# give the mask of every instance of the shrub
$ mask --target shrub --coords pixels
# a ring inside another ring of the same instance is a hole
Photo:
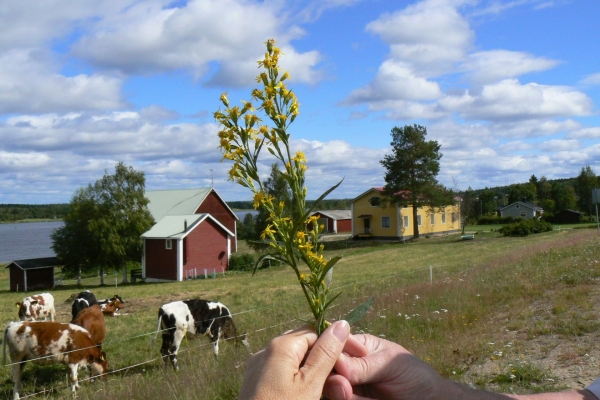
[[[515,218],[511,216],[500,217],[498,216],[483,216],[478,219],[477,224],[478,225],[488,225],[503,224],[507,224],[520,220],[520,218]]]
[[[231,271],[245,271],[252,270],[255,265],[255,261],[254,257],[250,254],[246,253],[247,254],[238,254],[240,255],[235,254],[231,255],[229,259],[229,265],[228,269]]]
[[[536,219],[531,219],[529,220],[523,220],[506,225],[505,225],[499,229],[499,232],[505,236],[528,236],[529,234],[540,233],[550,231],[553,229],[551,224],[545,221]]]

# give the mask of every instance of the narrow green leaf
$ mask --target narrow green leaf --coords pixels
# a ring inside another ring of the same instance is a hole
[[[351,325],[353,324],[362,318],[367,312],[370,308],[373,302],[374,298],[373,296],[366,301],[358,306],[347,316],[346,321]]]
[[[328,262],[323,269],[321,276],[319,277],[319,281],[323,281],[324,280],[327,273],[342,257],[340,256],[336,256],[332,258],[331,258]]]

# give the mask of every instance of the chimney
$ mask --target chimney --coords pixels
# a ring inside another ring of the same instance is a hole
[[[188,231],[187,230],[187,226],[188,228],[187,223],[187,219],[185,219],[184,222],[184,232]]]

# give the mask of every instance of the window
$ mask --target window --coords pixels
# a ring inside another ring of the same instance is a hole
[[[417,225],[420,226],[421,226],[421,215],[418,215],[417,218]]]
[[[451,215],[451,219],[452,223],[455,223],[457,220],[457,216],[455,212],[452,212]]]
[[[165,242],[165,248],[168,249],[172,249],[172,240],[170,239],[166,239]]]
[[[527,215],[525,211],[521,211],[520,213],[520,217],[525,218],[527,217]]]
[[[370,198],[370,202],[371,206],[379,206],[380,204],[380,197],[374,196]]]
[[[446,214],[444,211],[441,215],[441,223],[444,224],[446,223]]]
[[[404,208],[408,208],[408,204],[404,204],[403,207]]]
[[[391,224],[391,220],[389,216],[383,216],[381,219],[382,228],[390,228]]]
[[[430,217],[430,223],[431,225],[435,225],[435,214],[431,214]]]
[[[409,227],[409,217],[407,216],[403,216],[403,226],[405,227]]]

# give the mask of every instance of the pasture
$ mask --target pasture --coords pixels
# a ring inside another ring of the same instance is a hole
[[[375,299],[370,312],[353,328],[353,332],[367,332],[400,343],[429,363],[444,376],[480,387],[520,393],[583,387],[599,375],[600,350],[595,345],[599,336],[600,291],[597,286],[600,275],[600,239],[595,229],[557,231],[523,238],[506,238],[493,235],[476,235],[476,240],[460,241],[458,235],[418,240],[410,243],[390,243],[328,251],[327,256],[344,255],[333,272],[333,288],[342,292],[329,316],[331,320],[341,318],[372,295]],[[90,289],[98,299],[120,294],[126,303],[121,316],[106,319],[107,333],[103,348],[108,355],[111,372],[105,380],[88,381],[88,371],[80,371],[79,399],[235,399],[240,386],[249,354],[244,347],[221,341],[219,359],[214,358],[208,337],[184,339],[179,354],[180,371],[165,369],[159,354],[161,338],[149,345],[157,326],[157,314],[159,306],[170,301],[197,298],[220,301],[229,307],[239,332],[246,332],[251,351],[259,350],[272,337],[302,324],[301,320],[308,318],[308,308],[291,269],[275,266],[255,273],[232,273],[212,279],[200,279],[178,283],[114,285],[114,277],[106,277],[107,286],[97,287],[97,281],[86,281],[84,289]],[[58,399],[69,397],[66,367],[28,364],[23,375],[24,395],[39,393],[31,398]],[[64,302],[79,290],[65,281],[65,287],[51,291],[55,298],[58,322],[69,322],[71,303]],[[2,290],[0,294],[0,321],[4,325],[17,318],[16,303],[26,295]],[[10,398],[12,391],[9,366],[0,370],[0,398]],[[0,288],[7,288],[7,271],[0,268]]]

